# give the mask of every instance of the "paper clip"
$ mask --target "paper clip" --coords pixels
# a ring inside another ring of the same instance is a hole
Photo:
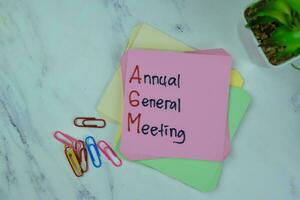
[[[103,119],[97,119],[93,117],[78,117],[74,119],[74,125],[78,127],[93,128],[104,128],[106,125],[106,121]],[[93,123],[100,122],[101,122],[101,125],[93,124],[85,124],[89,122],[95,122]]]
[[[81,149],[85,148],[85,145],[83,141],[81,140],[77,140],[74,144],[73,148],[76,154],[77,155],[81,154],[79,153]]]
[[[91,136],[87,136],[89,137],[86,137],[85,141],[86,147],[90,156],[90,157],[92,161],[93,166],[97,168],[101,167],[102,162],[101,161],[100,157],[101,155],[97,147],[97,145],[95,139]],[[89,141],[90,139],[92,143],[89,143]],[[97,157],[97,161],[96,159]]]
[[[85,146],[84,142],[82,140],[78,140],[75,142],[74,149],[74,150],[76,154],[78,160],[83,173],[87,172],[89,167],[88,162],[88,154],[86,149]]]
[[[112,164],[116,167],[120,167],[122,165],[122,161],[115,152],[104,140],[100,140],[97,144],[98,147],[101,151],[107,158],[107,159],[111,161]]]
[[[82,170],[79,162],[73,149],[74,148],[68,147],[70,146],[65,145],[65,154],[68,161],[74,173],[77,177],[79,177],[83,175],[83,171]]]
[[[72,148],[74,144],[77,140],[78,139],[74,138],[67,134],[60,131],[56,131],[53,135],[55,139],[71,148]]]

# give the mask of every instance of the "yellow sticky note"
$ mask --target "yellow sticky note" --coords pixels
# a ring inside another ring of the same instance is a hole
[[[109,120],[117,123],[121,123],[122,107],[123,97],[121,72],[120,68],[118,68],[113,77],[113,78],[106,89],[100,101],[97,106],[97,112],[101,115],[102,115]]]
[[[242,88],[244,83],[243,77],[242,76],[239,71],[235,70],[237,69],[232,69],[231,74],[231,81],[230,85],[236,87]]]
[[[127,48],[132,48],[155,49],[159,50],[182,51],[191,51],[196,50],[177,40],[158,30],[146,24],[142,24],[135,27],[132,33],[128,43]],[[108,119],[115,122],[120,124],[122,119],[122,105],[123,99],[122,84],[122,80],[120,66],[117,70],[114,75],[114,76],[97,106],[97,112]],[[240,74],[236,69],[232,69],[231,85],[237,87],[242,87],[243,83],[243,79]]]

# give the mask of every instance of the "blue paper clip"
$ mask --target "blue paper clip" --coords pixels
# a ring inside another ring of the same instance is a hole
[[[89,136],[85,138],[85,141],[86,147],[90,156],[93,166],[97,168],[100,168],[102,163],[100,157],[101,155],[99,149],[98,150],[97,145],[95,139],[91,136]],[[90,142],[88,141],[91,140]]]

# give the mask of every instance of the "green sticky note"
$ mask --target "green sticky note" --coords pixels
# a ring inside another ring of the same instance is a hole
[[[156,170],[166,175],[174,178],[179,181],[188,185],[198,190],[205,192],[211,191],[216,188],[219,181],[223,165],[223,162],[218,162],[184,159],[164,158],[162,159],[148,160],[132,161],[146,166],[147,166]],[[251,98],[246,91],[240,88],[231,87],[230,92],[228,121],[229,125],[230,139],[232,140],[235,134],[239,124],[241,120],[245,114]],[[119,150],[119,142],[116,147],[116,151],[122,159],[124,159]]]

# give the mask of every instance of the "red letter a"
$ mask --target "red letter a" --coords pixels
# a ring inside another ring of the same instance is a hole
[[[133,80],[138,80],[138,83],[141,84],[141,80],[139,72],[139,67],[137,64],[136,66],[133,73],[132,74],[130,79],[129,82],[130,84],[132,81]],[[135,76],[135,73],[137,73],[137,76]]]

